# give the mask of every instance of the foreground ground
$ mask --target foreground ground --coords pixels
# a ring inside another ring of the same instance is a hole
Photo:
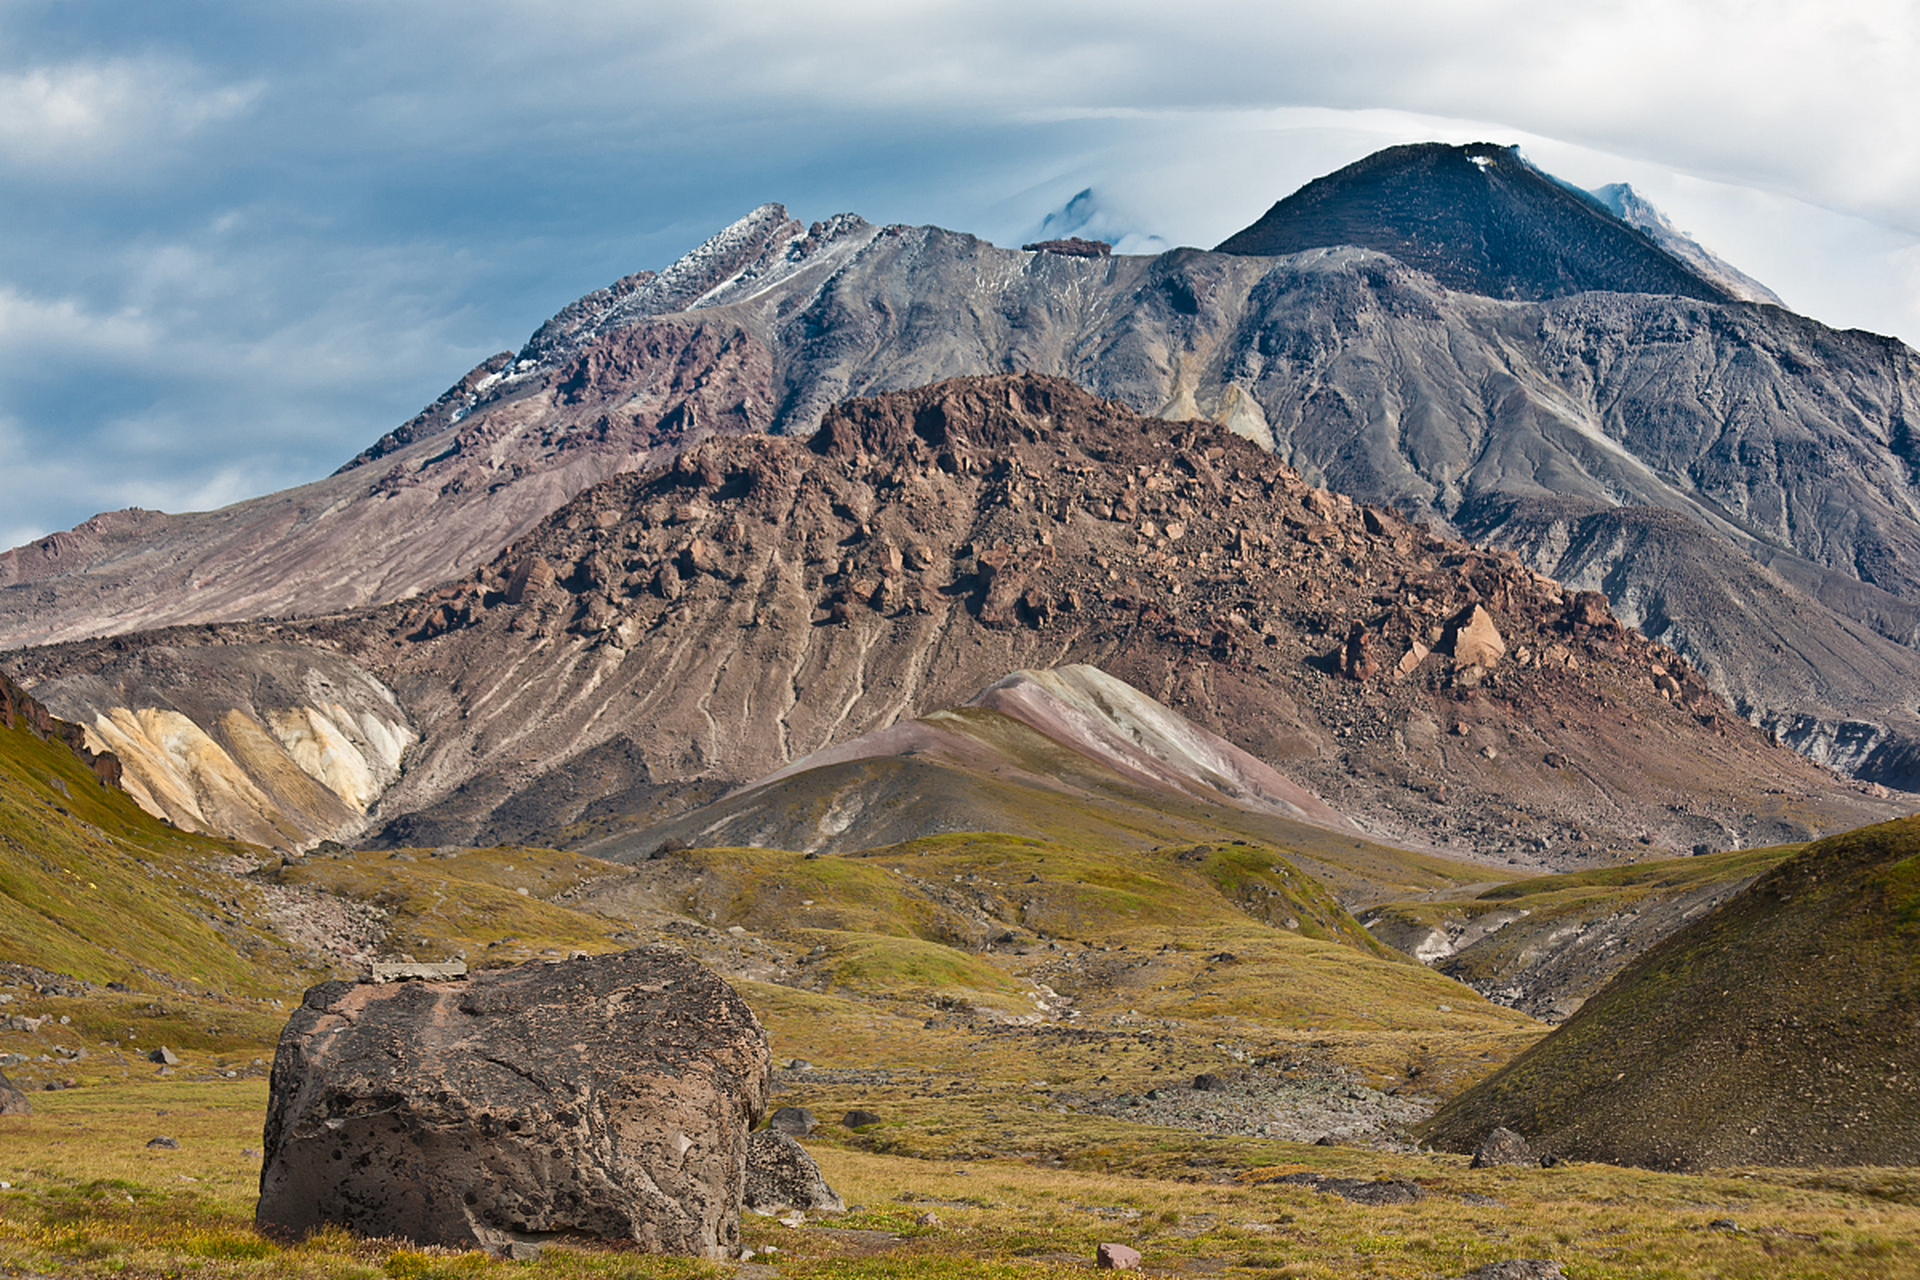
[[[229,1079],[209,1068],[35,1095],[36,1115],[0,1124],[0,1275],[11,1277],[308,1277],[421,1280],[431,1277],[677,1277],[734,1273],[755,1277],[1038,1277],[1089,1272],[1097,1243],[1116,1240],[1141,1250],[1148,1273],[1201,1277],[1446,1277],[1516,1256],[1555,1259],[1574,1277],[1906,1276],[1920,1274],[1920,1178],[1911,1171],[1725,1170],[1709,1176],[1669,1176],[1603,1166],[1470,1170],[1462,1157],[1236,1138],[1062,1114],[1018,1081],[983,1079],[978,1090],[941,1107],[919,1077],[909,1084],[870,1072],[838,1072],[824,1055],[811,1072],[783,1072],[777,1102],[807,1103],[827,1122],[807,1143],[851,1209],[838,1217],[747,1218],[743,1231],[754,1260],[725,1266],[646,1257],[606,1247],[550,1247],[528,1264],[331,1233],[288,1247],[263,1239],[251,1229],[267,1085],[255,1071]],[[1379,1185],[1412,1183],[1419,1200],[1370,1205],[1272,1179],[1303,1171]],[[839,1100],[855,1095],[883,1121],[856,1133],[837,1125]]]

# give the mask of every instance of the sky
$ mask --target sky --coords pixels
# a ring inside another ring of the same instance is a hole
[[[935,223],[1009,245],[1065,229],[1113,240],[1126,252],[1217,243],[1306,181],[1387,145],[1420,140],[1515,142],[1538,166],[1585,187],[1627,180],[1703,243],[1818,320],[1920,340],[1920,10],[1914,0],[1445,0],[1183,0],[967,0],[410,0],[0,0],[0,548],[127,506],[199,511],[323,476],[577,296],[641,268],[658,269],[755,205],[775,199],[804,221],[852,210],[875,222]]]

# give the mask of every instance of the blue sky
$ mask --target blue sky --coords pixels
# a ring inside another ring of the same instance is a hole
[[[275,0],[0,1],[0,537],[10,546],[119,506],[202,509],[323,475],[577,295],[639,268],[659,267],[756,203],[779,199],[803,220],[851,209],[875,221],[933,222],[1015,245],[1083,188],[1095,192],[1089,227],[1132,248],[1216,243],[1304,181],[1387,144],[1428,138],[1517,142],[1540,165],[1584,185],[1629,180],[1706,244],[1820,320],[1920,338],[1920,5],[1886,2],[1543,0],[1107,3],[899,0],[830,3]]]

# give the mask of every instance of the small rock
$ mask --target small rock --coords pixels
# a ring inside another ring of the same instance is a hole
[[[767,1214],[782,1208],[837,1213],[846,1211],[844,1202],[824,1180],[817,1164],[798,1142],[780,1130],[766,1128],[748,1135],[742,1199],[745,1208]]]
[[[805,1107],[784,1106],[775,1110],[768,1119],[767,1127],[781,1133],[795,1137],[809,1136],[818,1125],[816,1117]]]
[[[538,1260],[542,1254],[542,1247],[538,1242],[516,1241],[509,1242],[503,1254],[509,1261],[526,1262]]]
[[[867,1126],[881,1123],[881,1117],[870,1111],[856,1108],[848,1111],[843,1117],[841,1121],[842,1126],[851,1129],[857,1129]]]
[[[930,1211],[921,1213],[915,1220],[917,1225],[924,1226],[936,1226],[940,1224],[940,1220],[936,1214]]]
[[[25,1093],[5,1077],[4,1073],[0,1073],[0,1116],[26,1116],[32,1114],[32,1107]]]
[[[177,1066],[181,1061],[169,1047],[161,1046],[149,1052],[147,1058],[151,1062],[166,1066]]]
[[[1470,1163],[1470,1168],[1482,1168],[1506,1165],[1528,1167],[1537,1164],[1536,1158],[1525,1138],[1510,1129],[1499,1127],[1491,1131],[1478,1146]]]
[[[1213,1073],[1200,1073],[1193,1079],[1192,1088],[1196,1091],[1219,1091],[1225,1089],[1226,1083],[1222,1078]]]
[[[1096,1256],[1096,1264],[1099,1269],[1122,1270],[1130,1270],[1139,1268],[1142,1258],[1137,1250],[1123,1244],[1107,1242],[1103,1242],[1097,1245]]]
[[[148,1149],[159,1149],[176,1150],[180,1148],[180,1144],[177,1139],[169,1136],[156,1136],[145,1144]]]

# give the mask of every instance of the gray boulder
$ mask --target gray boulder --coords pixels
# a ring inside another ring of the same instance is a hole
[[[768,1127],[791,1137],[807,1137],[818,1125],[816,1117],[805,1107],[784,1106],[775,1110],[768,1119]]]
[[[27,1116],[32,1114],[31,1104],[25,1093],[0,1072],[0,1116]]]
[[[1560,1263],[1551,1260],[1537,1259],[1509,1259],[1486,1264],[1462,1276],[1459,1280],[1566,1280],[1566,1274]]]
[[[648,1250],[718,1259],[736,1252],[748,1133],[765,1111],[770,1083],[767,1039],[749,1009],[726,984],[676,949],[648,947],[627,952],[478,973],[465,982],[327,983],[311,989],[283,1032],[273,1067],[257,1224],[278,1235],[301,1235],[330,1222],[370,1235],[499,1252],[561,1234],[630,1241]]]
[[[1488,1133],[1478,1146],[1470,1163],[1470,1168],[1481,1168],[1505,1165],[1529,1167],[1536,1164],[1537,1160],[1526,1139],[1515,1131],[1502,1127],[1497,1127]]]
[[[815,1161],[796,1140],[777,1129],[766,1128],[749,1135],[743,1207],[762,1213],[772,1213],[784,1209],[839,1213],[846,1209],[841,1197],[827,1185]]]

